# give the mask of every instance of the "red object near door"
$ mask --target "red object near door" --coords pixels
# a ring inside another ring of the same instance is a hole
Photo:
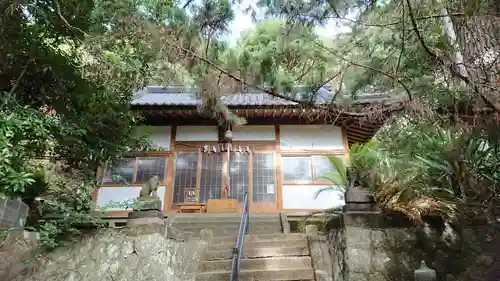
[[[230,186],[227,184],[226,183],[225,188],[228,192],[230,190]]]

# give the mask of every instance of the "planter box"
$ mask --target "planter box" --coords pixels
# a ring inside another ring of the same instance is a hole
[[[349,187],[345,193],[345,200],[346,204],[344,208],[345,211],[375,211],[377,210],[375,202],[368,189],[357,186]]]

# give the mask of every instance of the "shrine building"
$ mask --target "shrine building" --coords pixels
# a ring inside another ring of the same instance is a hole
[[[131,200],[137,197],[143,184],[156,174],[160,180],[158,195],[162,201],[164,214],[179,212],[239,212],[246,191],[248,195],[250,212],[271,212],[302,213],[337,207],[341,207],[344,203],[339,192],[331,190],[323,192],[314,197],[318,190],[330,186],[329,182],[321,178],[324,173],[333,168],[325,155],[345,156],[351,143],[368,141],[384,123],[390,114],[399,108],[388,105],[391,101],[383,95],[366,96],[355,102],[358,108],[377,105],[384,109],[377,119],[370,119],[361,113],[345,112],[340,105],[344,102],[335,97],[328,87],[321,88],[316,95],[315,105],[326,104],[322,109],[313,109],[288,100],[277,98],[262,92],[248,92],[223,95],[221,99],[233,113],[247,120],[247,124],[237,128],[220,128],[214,120],[200,114],[197,107],[200,101],[195,90],[176,87],[149,86],[135,94],[132,107],[145,117],[142,125],[137,128],[137,133],[147,135],[155,148],[148,151],[139,151],[112,166],[102,167],[99,172],[100,187],[94,194],[97,211],[113,203]],[[107,208],[106,216],[125,217],[132,210],[122,206]],[[222,141],[229,130],[232,142]]]

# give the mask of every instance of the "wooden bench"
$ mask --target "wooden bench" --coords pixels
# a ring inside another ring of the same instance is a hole
[[[205,205],[206,204],[196,203],[179,203],[181,204],[177,204],[176,209],[177,213],[202,213],[206,212]]]

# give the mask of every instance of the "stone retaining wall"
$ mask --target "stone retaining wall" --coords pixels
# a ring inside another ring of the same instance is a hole
[[[37,259],[32,271],[16,276],[12,281],[100,281],[132,280],[137,281],[162,281],[166,280],[187,281],[194,281],[199,264],[206,253],[211,237],[210,233],[202,233],[202,239],[192,240],[183,236],[182,232],[168,226],[157,224],[151,224],[119,229],[104,229],[93,235],[89,235],[70,247],[61,247],[52,252]]]
[[[327,257],[321,257],[322,262],[328,258],[331,266],[331,277],[324,280],[344,281],[412,281],[415,268],[419,267],[421,260],[425,260],[428,266],[436,270],[439,281],[495,281],[500,280],[500,234],[497,227],[484,225],[468,226],[462,229],[456,229],[451,226],[437,222],[427,223],[423,228],[417,228],[400,216],[371,213],[356,212],[343,214],[330,220],[326,229],[325,241],[330,249]]]

